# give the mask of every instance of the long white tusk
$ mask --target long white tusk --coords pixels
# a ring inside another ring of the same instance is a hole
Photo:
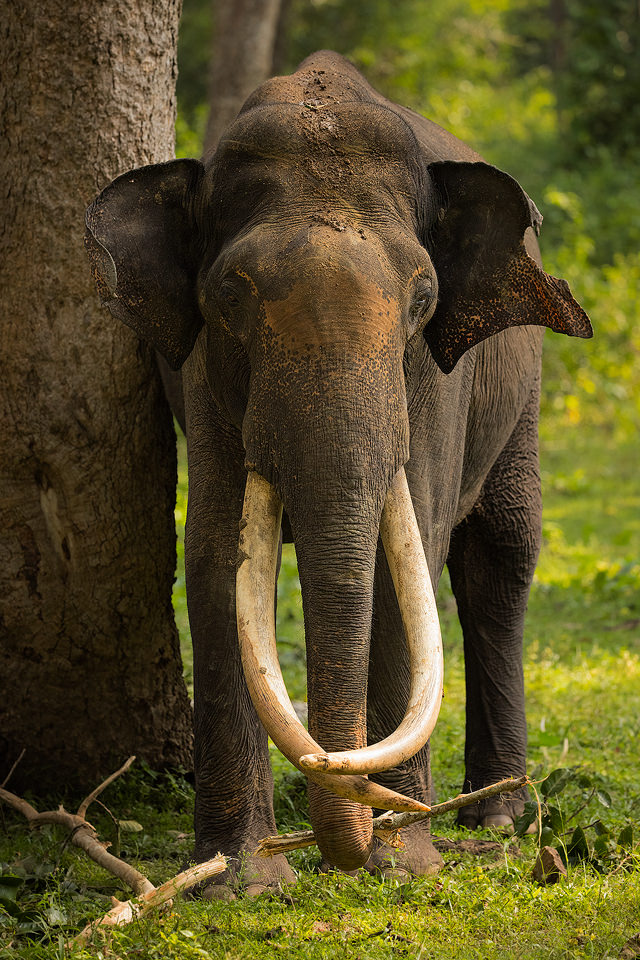
[[[247,480],[240,533],[236,591],[236,602],[238,633],[245,678],[258,716],[275,744],[294,766],[301,768],[299,758],[304,754],[323,754],[322,749],[298,720],[283,681],[276,650],[274,596],[282,505],[272,485],[255,472],[249,472]],[[306,775],[331,792],[366,805],[399,811],[423,811],[429,809],[420,802],[392,791],[361,776],[334,776],[318,770],[305,770]]]
[[[404,469],[400,469],[396,476],[385,501],[380,530],[402,617],[410,660],[411,680],[408,705],[403,720],[393,733],[378,743],[350,751],[328,753],[323,752],[300,756],[299,766],[304,772],[321,771],[339,774],[369,774],[387,770],[402,763],[414,755],[427,741],[435,726],[441,705],[443,685],[443,662],[442,643],[434,594]]]

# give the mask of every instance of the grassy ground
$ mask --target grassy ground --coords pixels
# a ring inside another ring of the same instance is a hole
[[[313,958],[507,958],[617,958],[626,939],[640,929],[640,873],[637,856],[614,843],[623,828],[640,824],[637,760],[640,725],[640,605],[638,600],[640,521],[636,441],[613,439],[605,427],[566,426],[559,421],[543,425],[544,545],[528,612],[525,660],[528,703],[530,769],[541,777],[556,768],[581,767],[585,780],[574,779],[553,803],[563,812],[566,844],[576,824],[583,827],[592,850],[603,823],[611,832],[607,856],[571,865],[567,881],[544,889],[530,877],[536,853],[535,837],[511,843],[503,837],[480,834],[499,843],[478,856],[454,846],[443,851],[445,866],[439,877],[406,883],[318,874],[316,852],[298,852],[290,857],[300,876],[297,886],[286,897],[241,898],[232,904],[179,902],[166,917],[139,922],[80,952],[75,957],[216,958],[270,957],[282,953]],[[22,878],[21,885],[0,895],[16,897],[13,907],[0,912],[0,956],[35,958],[67,956],[61,944],[87,921],[110,907],[109,896],[124,894],[115,880],[77,854],[54,827],[32,836],[18,817],[4,810],[0,824],[0,858],[4,872]],[[190,851],[193,793],[186,779],[139,769],[108,789],[103,800],[118,819],[138,821],[142,829],[121,833],[121,854],[158,883],[176,872]],[[446,668],[446,697],[433,741],[435,783],[441,799],[458,792],[463,770],[464,671],[454,603],[446,579],[440,589]],[[299,587],[292,548],[286,548],[279,588],[279,632],[283,666],[293,698],[305,698]],[[277,816],[280,830],[305,824],[306,811],[302,778],[274,753]],[[185,673],[191,677],[183,573],[176,582],[176,613],[185,644]],[[106,839],[114,838],[113,823],[97,808],[92,819]],[[455,841],[461,838],[450,817],[438,821],[434,831]],[[177,519],[184,521],[185,479],[182,473]]]

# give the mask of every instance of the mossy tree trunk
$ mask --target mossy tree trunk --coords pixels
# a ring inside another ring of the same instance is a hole
[[[0,175],[4,228],[0,236],[0,477],[0,777],[23,748],[27,751],[11,782],[41,790],[52,785],[90,784],[135,752],[155,767],[190,762],[191,722],[171,604],[175,557],[175,437],[152,353],[99,305],[83,248],[84,209],[100,189],[124,170],[173,157],[177,34],[181,0],[9,0],[1,27],[4,77],[0,119],[3,136]]]

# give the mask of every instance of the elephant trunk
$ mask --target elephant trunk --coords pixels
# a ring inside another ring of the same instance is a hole
[[[296,546],[303,603],[307,657],[309,732],[325,753],[365,747],[367,742],[366,714],[368,664],[373,600],[373,586],[380,506],[377,511],[359,497],[341,498],[337,489],[329,499],[326,511],[318,508],[289,515]],[[310,817],[320,850],[327,862],[346,870],[355,869],[366,862],[371,852],[372,840],[371,809],[330,792],[319,783],[309,782]]]
[[[442,650],[429,577],[403,470],[399,472],[386,498],[381,529],[404,620],[412,667],[412,685],[406,716],[396,733],[380,744],[366,747],[366,682],[377,522],[376,512],[363,522],[361,501],[351,538],[344,537],[345,517],[337,527],[317,509],[301,518],[294,513],[294,532],[297,536],[309,659],[310,733],[299,724],[283,683],[277,659],[272,598],[281,510],[281,503],[272,485],[254,473],[249,473],[241,531],[237,592],[238,626],[245,674],[258,713],[277,746],[300,769],[303,756],[310,787],[312,819],[321,850],[330,862],[349,870],[367,861],[371,840],[370,806],[399,810],[425,810],[425,806],[354,773],[388,769],[417,751],[427,739],[437,718],[442,686]]]

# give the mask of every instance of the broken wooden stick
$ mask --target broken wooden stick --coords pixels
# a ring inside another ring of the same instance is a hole
[[[151,889],[138,898],[122,901],[112,898],[113,908],[103,916],[91,922],[75,937],[67,943],[67,948],[76,947],[87,941],[95,931],[101,928],[126,925],[135,919],[142,917],[151,911],[164,905],[169,905],[177,894],[226,870],[227,860],[219,853],[215,858],[187,869],[166,882],[157,888],[150,884]]]
[[[137,896],[156,890],[148,879],[133,867],[108,852],[105,845],[98,838],[97,831],[84,815],[89,805],[102,791],[110,783],[129,768],[135,757],[130,757],[122,767],[108,778],[81,803],[77,814],[70,813],[61,807],[57,810],[38,812],[29,802],[0,787],[0,798],[23,815],[34,828],[47,823],[59,824],[69,830],[71,843],[85,850],[89,857],[132,889]]]
[[[0,785],[0,788],[5,788],[7,785],[13,774],[24,757],[26,752],[26,748],[23,748],[11,767],[7,775],[3,781]]]
[[[116,779],[127,771],[136,759],[135,755],[131,755],[119,769],[112,774],[97,787],[83,800],[78,809],[77,816],[85,819],[87,811],[92,802],[97,799],[102,792]]]
[[[462,794],[432,807],[428,811],[409,813],[386,813],[373,820],[373,834],[392,846],[401,846],[402,842],[397,835],[399,830],[423,820],[432,818],[499,794],[512,792],[530,782],[527,776],[516,778],[509,778],[467,794]],[[312,830],[308,830],[264,838],[253,855],[267,858],[278,854],[315,845],[316,841]]]
[[[112,898],[113,908],[102,917],[88,924],[67,946],[75,945],[87,941],[96,928],[124,925],[156,908],[170,903],[176,894],[226,870],[226,858],[219,854],[213,859],[185,870],[157,888],[141,873],[133,867],[107,851],[107,844],[100,841],[96,829],[85,818],[90,805],[110,783],[129,769],[136,757],[131,756],[125,764],[90,793],[81,803],[76,814],[70,813],[61,807],[57,810],[39,812],[27,801],[5,789],[0,787],[0,798],[23,815],[33,828],[48,823],[58,824],[69,829],[71,842],[82,849],[97,863],[132,889],[137,898],[125,901]]]

